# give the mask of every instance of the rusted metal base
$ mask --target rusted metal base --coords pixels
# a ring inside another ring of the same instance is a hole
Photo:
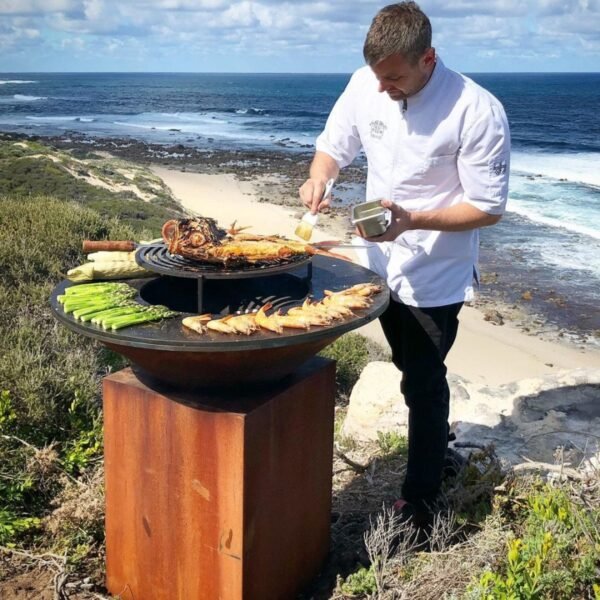
[[[292,598],[318,573],[329,551],[335,373],[334,363],[317,357],[268,391],[253,392],[242,389],[237,393],[168,392],[146,386],[129,368],[104,378],[107,581],[108,590],[124,600],[271,600]]]

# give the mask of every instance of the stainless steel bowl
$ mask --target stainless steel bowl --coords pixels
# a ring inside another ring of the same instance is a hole
[[[383,234],[386,230],[388,225],[387,218],[387,209],[381,206],[380,200],[375,200],[355,205],[352,210],[352,223],[359,231],[362,237],[375,237]]]

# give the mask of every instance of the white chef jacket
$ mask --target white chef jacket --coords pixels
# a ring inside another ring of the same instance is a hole
[[[387,94],[378,92],[378,81],[369,66],[357,70],[332,110],[323,132],[317,139],[316,148],[335,159],[340,168],[349,165],[363,147],[368,163],[366,200],[387,198],[411,212],[443,208],[466,202],[488,214],[501,215],[507,201],[510,151],[509,127],[503,107],[497,99],[470,79],[449,69],[438,59],[431,77],[422,90],[404,102],[392,100]],[[442,306],[473,299],[473,279],[477,280],[478,234],[477,229],[459,232],[446,232],[423,230],[407,230],[393,242],[375,244],[360,240],[368,248],[356,250],[362,263],[386,278],[394,299],[409,305],[424,307]]]

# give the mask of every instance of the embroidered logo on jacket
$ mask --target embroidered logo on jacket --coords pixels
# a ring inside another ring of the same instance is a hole
[[[505,174],[507,170],[507,161],[503,159],[497,159],[490,162],[489,166],[491,174],[497,177]]]
[[[375,120],[370,123],[370,134],[372,138],[381,140],[383,136],[387,127],[381,120]]]

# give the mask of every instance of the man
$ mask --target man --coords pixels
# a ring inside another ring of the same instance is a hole
[[[323,133],[318,138],[309,178],[300,189],[301,201],[315,213],[329,204],[322,198],[325,182],[339,173],[363,148],[368,164],[366,200],[382,198],[382,205],[391,211],[391,224],[382,236],[361,241],[368,248],[358,253],[367,256],[367,265],[387,279],[392,295],[392,303],[380,319],[392,352],[393,362],[403,372],[401,389],[409,409],[407,473],[396,509],[419,526],[429,526],[447,461],[449,396],[444,360],[456,337],[461,304],[473,298],[473,279],[477,280],[478,228],[498,223],[504,210],[508,191],[510,138],[506,116],[499,101],[473,81],[445,67],[431,45],[431,24],[415,2],[402,2],[384,7],[374,18],[364,43],[366,66],[356,71],[332,110]]]

